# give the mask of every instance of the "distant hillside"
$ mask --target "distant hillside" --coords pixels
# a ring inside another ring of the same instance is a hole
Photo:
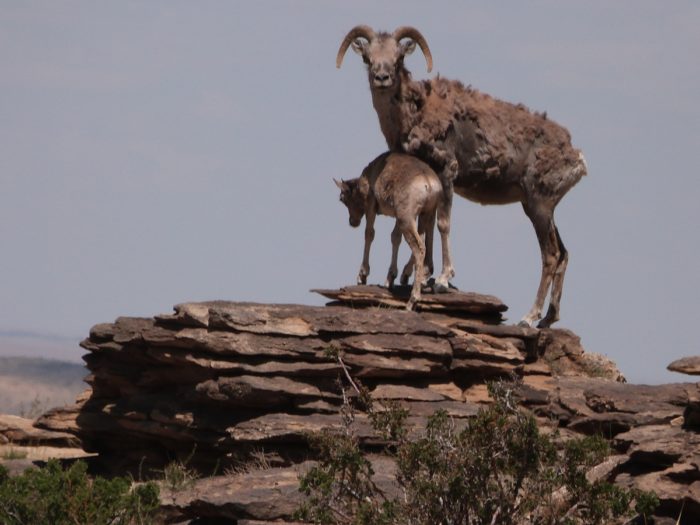
[[[35,417],[47,409],[53,407],[73,403],[77,395],[88,386],[82,380],[89,373],[84,366],[74,363],[56,360],[40,358],[10,357],[0,357],[0,413],[22,415],[26,417]]]
[[[70,337],[52,334],[29,332],[0,330],[0,357],[11,357],[18,356],[36,358],[43,358],[73,362],[82,364],[81,357],[84,352],[79,346],[80,336]]]

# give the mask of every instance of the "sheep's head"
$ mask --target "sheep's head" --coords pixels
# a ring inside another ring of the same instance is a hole
[[[367,195],[367,190],[359,177],[345,181],[339,181],[333,179],[335,183],[341,191],[340,200],[347,208],[349,213],[349,224],[353,227],[358,227],[365,213],[365,199]]]
[[[404,57],[415,50],[416,42],[420,47],[426,59],[428,73],[432,70],[432,57],[426,40],[417,29],[407,26],[399,27],[391,34],[383,32],[375,33],[369,26],[360,25],[351,29],[342,42],[337,55],[336,66],[340,68],[344,56],[349,46],[362,57],[368,68],[370,87],[374,90],[389,90],[397,86],[398,73],[403,66]]]

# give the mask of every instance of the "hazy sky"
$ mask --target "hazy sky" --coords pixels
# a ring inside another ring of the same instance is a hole
[[[177,302],[217,299],[324,304],[307,290],[353,283],[361,260],[362,229],[351,229],[331,178],[351,178],[386,147],[371,103],[364,65],[351,51],[338,71],[334,57],[345,32],[358,23],[391,30],[400,25],[415,25],[429,41],[437,74],[457,79],[505,100],[523,103],[567,127],[587,158],[589,173],[558,206],[557,222],[570,256],[559,325],[579,333],[587,350],[607,354],[634,383],[689,379],[664,370],[676,358],[700,353],[694,328],[700,326],[699,155],[700,149],[700,4],[691,1],[545,2],[330,2],[297,0],[282,2],[87,1],[1,2],[0,7],[0,332],[35,332],[77,342],[93,324],[125,315],[147,316],[168,312]],[[519,205],[482,207],[459,198],[453,208],[452,247],[457,274],[453,282],[462,289],[497,295],[510,306],[509,317],[514,323],[530,308],[539,278],[539,251],[533,229]],[[380,219],[369,282],[382,282],[389,260],[389,219]],[[418,51],[406,61],[415,78],[426,78],[424,59]],[[71,343],[74,360],[82,352]]]

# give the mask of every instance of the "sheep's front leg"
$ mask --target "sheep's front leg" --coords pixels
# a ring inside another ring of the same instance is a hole
[[[453,194],[453,182],[458,172],[458,163],[456,159],[452,159],[440,174],[441,181],[443,189],[443,197],[438,205],[437,216],[437,226],[441,237],[442,253],[442,272],[435,283],[435,292],[446,292],[449,287],[449,282],[455,274],[452,264],[449,243],[449,239],[451,223],[451,213]]]
[[[390,266],[387,275],[385,285],[388,289],[392,287],[398,273],[397,262],[399,249],[402,235],[398,220],[397,220],[391,234],[392,254]],[[403,275],[402,277],[402,285],[403,283]]]
[[[531,204],[523,206],[535,229],[541,251],[542,267],[541,279],[534,304],[529,313],[523,317],[519,324],[523,326],[533,326],[536,320],[540,319],[544,303],[551,284],[555,278],[557,267],[563,263],[562,271],[566,268],[567,257],[560,240],[553,218],[553,208],[546,205]],[[550,300],[550,306],[553,310],[545,319],[538,324],[538,328],[547,327],[558,319],[558,300],[553,305]],[[559,299],[561,287],[559,287],[557,299]]]
[[[364,243],[363,258],[357,279],[357,284],[362,285],[366,284],[368,276],[370,272],[369,258],[371,245],[374,239],[375,234],[374,223],[376,216],[375,209],[371,208],[367,210],[365,217],[366,219],[365,236]]]
[[[414,267],[414,257],[412,253],[408,261],[404,267],[401,274],[400,281],[401,285],[408,285],[410,278],[413,273]]]

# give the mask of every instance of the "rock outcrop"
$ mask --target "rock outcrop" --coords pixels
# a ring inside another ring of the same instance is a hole
[[[188,493],[164,495],[173,521],[201,515],[251,523],[290,520],[290,501],[296,501],[296,479],[305,462],[314,458],[308,446],[308,434],[342,424],[338,414],[342,399],[337,377],[345,372],[328,354],[339,353],[346,368],[380,400],[394,399],[410,410],[409,426],[419,434],[430,414],[442,408],[458,421],[474,416],[480,403],[489,402],[485,382],[496,377],[520,377],[519,401],[548,424],[554,422],[565,433],[600,433],[611,439],[620,457],[610,475],[615,482],[647,488],[658,484],[663,514],[673,516],[685,504],[684,515],[700,517],[700,437],[694,409],[700,397],[695,383],[657,386],[627,385],[614,364],[602,356],[585,353],[576,334],[560,329],[539,330],[502,324],[503,304],[494,297],[456,292],[440,295],[425,294],[416,312],[400,311],[409,292],[354,285],[340,290],[318,290],[333,301],[326,307],[225,302],[188,303],[175,306],[175,313],[147,318],[120,317],[113,323],[96,325],[83,343],[92,394],[71,408],[51,410],[36,424],[42,428],[78,435],[86,451],[99,453],[100,461],[122,473],[124,469],[159,469],[176,459],[209,476],[215,471],[229,474],[197,481]],[[367,420],[357,414],[357,434],[370,448],[376,439]],[[240,467],[262,457],[258,470]]]
[[[33,420],[18,416],[0,414],[0,445],[33,446],[70,447],[76,447],[80,444],[78,439],[73,434],[62,432],[54,432],[35,427]]]

